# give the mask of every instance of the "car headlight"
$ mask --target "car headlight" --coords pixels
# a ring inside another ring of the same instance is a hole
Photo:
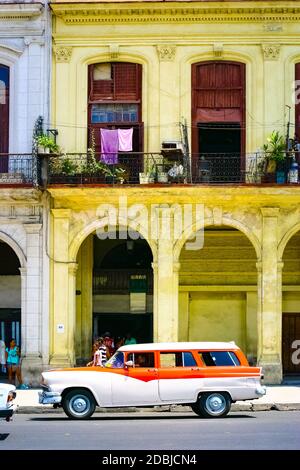
[[[14,391],[10,391],[8,394],[7,399],[7,403],[8,403],[12,401],[16,398],[16,392]]]

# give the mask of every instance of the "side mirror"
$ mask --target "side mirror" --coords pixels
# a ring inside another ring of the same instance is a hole
[[[134,365],[132,360],[128,361],[127,360],[124,364],[124,365],[127,369],[129,367],[133,367],[133,365]]]

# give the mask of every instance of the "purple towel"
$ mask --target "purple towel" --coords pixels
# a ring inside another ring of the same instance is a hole
[[[100,128],[101,138],[101,159],[104,163],[109,164],[114,164],[118,163],[118,149],[119,145],[118,134],[118,130],[112,130]]]

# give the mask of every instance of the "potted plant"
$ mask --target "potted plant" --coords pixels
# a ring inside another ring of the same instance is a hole
[[[55,143],[54,140],[47,135],[43,134],[38,136],[36,140],[37,142],[38,148],[38,152],[39,154],[44,153],[57,153],[59,152],[59,148],[58,144]]]
[[[267,176],[267,180],[271,181],[275,180],[275,172],[276,174],[276,179],[277,183],[285,183],[285,172],[286,144],[284,136],[280,135],[279,131],[273,131],[267,139],[267,143],[263,147],[264,156],[265,162],[265,171]]]
[[[139,173],[139,176],[140,184],[145,184],[154,183],[156,174],[156,169],[154,163],[148,170],[147,172]]]

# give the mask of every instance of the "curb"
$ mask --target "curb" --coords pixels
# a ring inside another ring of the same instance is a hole
[[[97,408],[94,414],[115,413],[149,413],[170,412],[185,413],[187,412],[194,413],[189,406],[164,405],[166,406],[158,406],[143,408],[130,407],[118,408]],[[300,403],[282,403],[278,404],[274,403],[258,404],[241,404],[233,403],[231,409],[232,412],[241,412],[276,411],[300,411]],[[64,414],[63,409],[61,408],[54,409],[53,407],[35,406],[19,406],[15,413],[20,414]]]

